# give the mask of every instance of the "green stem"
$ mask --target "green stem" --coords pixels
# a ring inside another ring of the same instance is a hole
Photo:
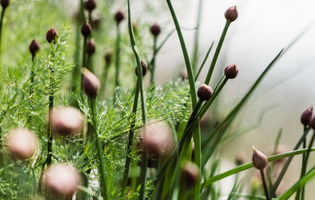
[[[260,170],[262,180],[265,194],[266,198],[266,200],[270,200],[270,199],[267,186],[266,180],[264,172],[264,170]]]
[[[199,117],[196,123],[197,125],[194,135],[194,142],[195,146],[194,155],[194,161],[198,168],[201,169],[201,136],[200,122]],[[198,184],[196,184],[194,190],[194,198],[195,200],[199,200],[200,198],[200,183]],[[200,171],[199,169],[199,175],[197,176],[201,177],[201,170]]]
[[[115,88],[119,86],[119,77],[120,61],[120,27],[118,22],[117,24],[117,35],[116,46],[115,63],[116,72],[115,75]]]
[[[153,51],[153,55],[151,63],[151,75],[150,80],[151,84],[154,84],[155,70],[155,64],[156,52],[157,40],[157,36],[154,36],[154,40]]]
[[[212,42],[209,48],[203,61],[200,67],[199,68],[199,69],[196,75],[195,80],[197,80],[200,74],[200,73],[202,70],[204,66],[211,51],[214,44],[214,42]]]
[[[211,77],[217,60],[222,46],[224,40],[230,24],[231,24],[231,21],[227,20],[226,19],[226,23],[221,35],[219,42],[214,55],[212,61],[210,65],[209,72],[208,70],[207,76],[205,80],[205,84],[209,84],[210,82]]]
[[[1,49],[2,45],[2,30],[3,24],[4,14],[6,9],[3,9],[1,13],[0,24],[0,57],[1,59],[2,49],[2,47]]]
[[[106,94],[106,85],[108,74],[109,64],[107,64],[106,60],[105,63],[102,76],[102,82],[101,87],[103,88],[101,93],[101,97],[105,96],[103,95]]]
[[[82,70],[85,66],[86,68],[86,48],[87,38],[88,37],[84,36],[83,47],[82,63],[82,68],[81,68]],[[80,80],[81,84],[81,92],[83,88],[83,76],[81,73],[81,82]]]
[[[47,134],[48,138],[47,150],[48,150],[47,160],[47,164],[48,166],[51,165],[52,161],[52,141],[53,139],[51,126],[48,126]],[[54,101],[54,91],[53,76],[54,71],[53,66],[50,66],[50,84],[49,101],[49,111],[53,109]],[[55,45],[51,43],[51,48],[53,51],[53,45]],[[52,51],[52,57],[54,57],[54,53]]]

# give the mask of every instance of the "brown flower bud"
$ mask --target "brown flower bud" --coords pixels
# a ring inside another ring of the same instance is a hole
[[[53,28],[52,28],[48,30],[46,34],[46,39],[48,43],[57,42],[58,38],[58,34],[59,35],[57,31]]]
[[[71,164],[65,163],[62,163],[50,166],[45,170],[44,175],[44,181],[45,189],[52,195],[57,198],[61,198],[70,199],[77,190],[78,185],[82,184],[81,183],[81,178],[78,172]]]
[[[9,5],[10,1],[8,0],[1,0],[0,5],[1,3],[2,8],[4,9]]]
[[[118,25],[124,18],[124,14],[122,10],[118,10],[120,11],[117,11],[114,18]]]
[[[39,146],[38,141],[38,140],[35,134],[29,130],[25,128],[14,128],[9,131],[5,141],[5,145],[10,157],[13,159],[18,159],[23,161],[32,157]]]
[[[85,9],[89,11],[90,12],[96,8],[96,1],[94,0],[87,0],[84,4]]]
[[[237,76],[238,72],[237,66],[234,64],[227,66],[224,71],[226,78],[231,79],[233,79]]]
[[[89,21],[86,21],[82,24],[81,29],[81,33],[84,37],[88,37],[91,33],[92,29],[89,23],[87,22]]]
[[[93,54],[94,54],[96,47],[94,39],[90,39],[87,43],[87,47],[86,51],[87,49],[87,54],[91,56]]]
[[[32,55],[35,56],[35,55],[40,48],[39,43],[34,39],[33,41],[32,39],[31,45],[30,43],[29,49]]]
[[[161,30],[159,24],[158,23],[154,23],[151,27],[150,30],[152,35],[154,35],[156,37],[159,35]]]
[[[49,124],[54,132],[62,136],[68,136],[68,135],[80,132],[83,126],[83,117],[78,109],[71,107],[58,107],[50,110],[49,115]]]
[[[254,167],[260,170],[262,170],[267,166],[268,162],[267,156],[265,154],[258,150],[254,147],[253,146],[254,153],[253,151],[252,162],[254,166]]]
[[[96,98],[96,97],[98,94],[100,87],[100,83],[97,77],[91,72],[88,69],[84,68],[82,70],[82,87],[86,95],[91,98]]]
[[[141,60],[142,74],[144,76],[145,76],[147,71],[147,67],[145,63],[142,61]],[[135,69],[135,74],[138,76],[137,66]]]
[[[315,129],[315,116],[313,116],[310,120],[309,125],[314,131]]]
[[[112,53],[113,52],[109,51],[107,53],[106,51],[105,57],[105,61],[108,66],[111,64],[112,57]]]
[[[198,183],[200,178],[200,170],[197,165],[191,162],[188,162],[183,165],[181,175],[181,181],[188,187],[192,187]]]
[[[199,88],[197,92],[197,94],[200,100],[205,101],[209,100],[211,98],[212,94],[212,88],[209,86],[205,84],[202,84]]]
[[[310,123],[312,116],[313,110],[313,106],[311,106],[303,112],[301,116],[301,122],[304,126],[308,126]]]
[[[236,6],[231,6],[233,7],[228,8],[225,13],[225,17],[227,21],[228,20],[231,22],[235,21],[238,17],[238,12]]]

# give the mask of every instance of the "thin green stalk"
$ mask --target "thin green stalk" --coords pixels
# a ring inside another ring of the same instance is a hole
[[[81,68],[82,70],[85,66],[86,68],[86,52],[87,38],[88,37],[84,36],[83,47],[82,63],[82,68]],[[81,73],[81,79],[80,84],[81,82],[80,86],[81,84],[81,92],[83,88],[83,76]]]
[[[153,84],[154,84],[155,70],[155,66],[156,50],[157,40],[157,36],[154,36],[153,52],[153,55],[151,63],[151,72],[150,83]]]
[[[198,117],[196,124],[197,122],[197,126],[196,129],[194,133],[194,142],[195,146],[194,155],[194,161],[198,168],[201,169],[201,135],[200,123],[200,119]],[[200,198],[200,194],[201,188],[200,183],[198,184],[196,184],[194,190],[194,198],[195,200],[199,200]],[[199,169],[199,175],[197,176],[201,177],[201,170],[200,171]]]
[[[265,194],[266,198],[266,200],[270,200],[268,189],[265,176],[264,171],[265,170],[260,170],[262,180]]]
[[[205,80],[205,84],[209,84],[210,82],[211,77],[217,60],[222,46],[224,40],[229,27],[231,23],[231,21],[227,20],[226,19],[226,23],[221,35],[219,42],[214,55],[208,71],[207,76]]]
[[[189,81],[191,98],[192,102],[192,106],[193,108],[196,106],[197,102],[197,97],[195,83],[194,75],[193,73],[191,64],[189,58],[188,52],[186,46],[181,30],[178,20],[172,5],[171,0],[166,0],[175,25],[178,36],[180,41],[181,47],[183,54],[184,58]]]
[[[2,47],[1,49],[2,45],[2,33],[3,21],[6,8],[4,8],[1,13],[0,24],[0,57],[1,59],[2,49]]]
[[[200,74],[200,73],[202,70],[204,66],[211,51],[214,44],[214,42],[212,42],[209,48],[203,61],[200,67],[199,68],[199,69],[196,75],[195,80],[197,80]]]
[[[142,74],[142,70],[141,63],[138,51],[136,45],[133,32],[131,19],[130,6],[130,0],[128,0],[128,27],[131,45],[136,60],[138,73],[140,75]],[[140,182],[141,184],[139,198],[140,200],[144,200],[145,198],[146,185],[147,177],[147,155],[148,157],[147,150],[142,149],[142,153],[141,174],[141,178]],[[139,81],[140,95],[142,112],[143,126],[143,139],[145,140],[147,136],[147,113],[146,102],[144,92],[143,77],[139,75]]]
[[[303,154],[302,157],[302,165],[301,169],[300,180],[305,174],[306,169],[305,165],[305,162],[306,154]],[[302,188],[302,191],[304,187],[301,188],[301,189],[298,189],[296,195],[295,200],[299,200],[301,197],[301,190]],[[303,148],[306,148],[306,138],[304,138],[303,143]],[[306,130],[307,126],[304,126],[304,130],[303,133]]]
[[[120,33],[120,27],[118,22],[117,24],[117,35],[116,44],[115,61],[115,66],[116,70],[115,75],[115,88],[119,86],[119,77],[120,61],[120,36],[121,38]]]

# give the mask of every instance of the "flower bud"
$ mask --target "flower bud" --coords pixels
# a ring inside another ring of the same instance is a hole
[[[105,61],[108,66],[111,64],[112,57],[112,53],[113,52],[109,51],[107,53],[106,51],[105,57]]]
[[[117,11],[114,18],[118,25],[124,18],[124,14],[122,10],[118,10],[120,11]]]
[[[199,173],[200,175],[200,170],[196,164],[191,162],[188,162],[183,165],[181,175],[181,181],[188,187],[192,187],[198,183],[200,178]]]
[[[80,176],[78,172],[71,164],[65,163],[60,163],[62,164],[57,164],[50,166],[45,170],[44,175],[44,181],[45,189],[52,195],[57,198],[61,198],[70,199],[77,190],[77,186],[81,184],[81,180]]]
[[[58,38],[58,34],[59,35],[57,31],[53,28],[52,28],[48,30],[46,34],[46,39],[48,43],[57,42]]]
[[[309,126],[314,130],[315,130],[315,116],[313,116],[310,120]]]
[[[94,39],[90,39],[87,44],[87,53],[90,57],[93,53],[94,54],[96,48]]]
[[[2,8],[4,9],[9,5],[10,1],[8,0],[1,0],[0,5],[1,3]]]
[[[308,126],[310,123],[312,116],[313,110],[313,106],[311,106],[303,112],[301,116],[301,122],[304,126]]]
[[[91,33],[92,29],[89,23],[87,22],[89,21],[86,21],[82,24],[81,29],[81,33],[84,37],[88,37]]]
[[[9,131],[5,141],[5,145],[10,157],[13,159],[18,159],[22,161],[23,161],[32,157],[37,149],[38,149],[39,143],[38,145],[38,140],[35,134],[29,130],[25,128],[14,128]]]
[[[89,11],[90,12],[96,8],[96,1],[94,0],[87,0],[84,4],[85,9]]]
[[[237,66],[234,64],[227,66],[224,71],[226,78],[231,79],[233,79],[237,76],[238,72]]]
[[[36,52],[40,49],[39,43],[34,39],[33,41],[32,39],[31,45],[30,43],[29,49],[32,55],[35,56]]]
[[[197,92],[197,94],[200,100],[205,101],[209,100],[211,98],[212,94],[212,88],[209,86],[205,84],[202,84],[199,88]]]
[[[231,22],[235,21],[238,17],[238,12],[236,6],[231,6],[233,7],[228,8],[225,13],[225,17],[227,21],[228,20]]]
[[[82,70],[82,87],[86,95],[91,98],[96,98],[96,97],[98,94],[100,87],[100,83],[97,77],[91,72],[88,69],[84,68]]]
[[[265,154],[258,150],[253,147],[254,152],[253,153],[252,160],[254,167],[260,170],[262,170],[267,166],[268,162],[267,156]]]
[[[156,37],[159,35],[161,30],[159,24],[158,23],[154,23],[151,27],[150,30],[152,35],[154,35]]]
[[[71,107],[58,107],[50,110],[49,115],[49,124],[54,132],[62,136],[67,136],[71,134],[78,133],[80,132],[83,126],[83,117],[78,109]]]
[[[145,76],[147,71],[147,67],[145,63],[142,61],[141,60],[142,74],[144,76]],[[135,69],[135,74],[138,76],[137,66]]]

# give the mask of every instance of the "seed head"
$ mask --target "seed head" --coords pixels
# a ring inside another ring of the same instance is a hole
[[[89,21],[86,21],[82,24],[81,29],[81,33],[84,37],[88,37],[91,33],[92,29],[89,23],[87,22]]]
[[[254,167],[260,170],[262,170],[267,166],[268,162],[267,156],[265,154],[258,150],[254,147],[253,148],[254,152],[253,153],[252,160]]]
[[[76,133],[80,132],[83,126],[83,118],[80,111],[78,109],[71,107],[57,107],[52,109],[51,109],[49,113],[49,124],[54,132],[59,135],[63,136],[67,136]]]
[[[224,71],[226,78],[231,79],[233,79],[237,76],[238,72],[237,66],[234,64],[227,66]]]
[[[32,39],[31,45],[30,43],[29,49],[32,55],[35,56],[35,55],[40,48],[39,43],[34,39],[33,41]]]
[[[46,169],[44,173],[44,182],[45,188],[49,193],[57,198],[63,198],[68,199],[72,197],[73,195],[77,190],[77,186],[81,184],[81,180],[80,176],[78,172],[71,164],[65,163],[60,163],[51,166]]]
[[[25,128],[14,128],[9,131],[7,136],[5,140],[5,144],[6,148],[9,153],[10,157],[13,159],[17,159],[23,161],[32,157],[39,146],[38,141],[38,140],[35,134],[29,130]]]
[[[183,165],[181,175],[181,179],[186,186],[188,187],[192,187],[198,183],[200,178],[199,176],[200,172],[200,170],[197,165],[191,162],[188,162]]]
[[[1,0],[0,5],[1,3],[2,8],[4,9],[9,5],[10,1],[8,0]]]
[[[205,101],[209,100],[211,98],[212,94],[212,88],[209,86],[205,84],[202,84],[199,88],[197,92],[197,94],[200,100]]]
[[[118,25],[124,18],[124,14],[122,10],[118,10],[120,11],[117,11],[114,18]]]
[[[235,21],[238,17],[238,12],[236,6],[231,6],[233,7],[228,8],[225,13],[225,17],[227,21],[228,20],[231,22]]]
[[[105,57],[105,61],[108,66],[111,64],[112,57],[112,53],[113,52],[109,51],[107,53],[106,51]]]
[[[313,108],[313,106],[311,106],[303,112],[301,116],[301,122],[304,126],[308,126],[309,125],[312,118]]]
[[[87,54],[91,56],[93,54],[94,54],[96,48],[94,39],[90,39],[87,44]]]
[[[88,69],[84,68],[82,70],[82,79],[83,77],[82,84],[83,84],[82,86],[85,93],[88,97],[92,98],[96,98],[98,94],[100,87],[100,83],[96,76],[91,72]]]
[[[53,28],[52,28],[48,30],[46,34],[46,39],[48,43],[57,42],[58,38],[58,34],[59,35],[57,31]]]
[[[147,67],[145,63],[142,61],[141,60],[142,74],[144,76],[145,76],[147,71]],[[135,74],[138,76],[137,66],[135,69]]]
[[[89,12],[93,11],[96,7],[96,1],[94,0],[87,0],[84,5],[85,9],[89,11]]]
[[[161,30],[159,24],[158,23],[154,23],[151,27],[150,30],[152,35],[154,35],[156,37],[159,35]]]

